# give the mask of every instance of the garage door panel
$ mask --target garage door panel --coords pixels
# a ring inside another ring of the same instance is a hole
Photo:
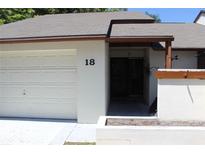
[[[61,104],[59,105],[64,104],[75,104],[73,103],[77,101],[77,98],[50,98],[33,97],[26,97],[28,98],[22,97],[1,97],[0,99],[0,103],[21,103],[23,102],[29,104],[34,104],[32,103],[39,104],[43,103],[46,104]]]
[[[68,85],[68,87],[75,87],[77,86],[77,82],[0,82],[1,87],[0,89],[4,87],[14,86],[17,87],[28,87],[32,85],[32,86],[36,86],[40,87],[45,86],[49,87],[58,86],[62,86],[66,87],[64,86]]]
[[[58,66],[56,67],[60,66],[58,67],[63,66],[76,66],[76,60],[75,56],[67,56],[61,55],[63,56],[53,56],[41,58],[41,60],[39,57],[39,63],[42,63],[41,67],[42,66]]]
[[[1,103],[0,114],[0,116],[7,117],[23,117],[42,118],[53,118],[72,119],[76,119],[76,104],[74,103],[72,103],[60,105],[53,103],[41,103],[40,105],[37,103],[14,103],[15,102],[10,103],[6,102],[8,103]]]
[[[77,78],[76,55],[77,51],[73,49],[71,50],[64,49],[62,50],[41,50],[33,51],[35,50],[21,51],[6,51],[0,52],[0,116],[13,117],[25,117],[48,118],[57,118],[76,119],[77,85]]]
[[[77,95],[77,92],[75,87],[68,87],[70,88],[66,87],[40,87],[42,88],[34,87],[30,87],[26,89],[26,94],[27,92],[30,97],[37,97],[41,96],[39,97],[52,98],[69,98]]]
[[[20,67],[26,66],[24,63],[24,59],[26,58],[20,57],[9,57],[11,58],[5,57],[1,57],[0,60],[0,68],[2,69],[6,68],[17,67],[22,66]]]
[[[77,50],[75,49],[56,49],[42,50],[38,49],[40,50],[20,50],[4,51],[0,51],[1,53],[0,57],[20,57],[33,55],[36,56],[43,56],[58,55],[66,55],[75,56],[77,54]]]
[[[51,51],[43,52],[39,53],[38,51],[34,52],[28,52],[22,51],[14,52],[12,55],[12,51],[10,54],[9,52],[7,53],[2,54],[2,51],[0,54],[0,68],[3,69],[10,68],[10,69],[19,67],[20,68],[37,67],[41,67],[46,66],[55,67],[72,66],[76,66],[76,52],[68,50],[66,51],[61,52],[59,51]],[[70,53],[71,51],[71,55]]]
[[[55,56],[40,57],[30,56],[24,58],[24,63],[29,67],[47,66],[54,67],[72,66],[74,66],[76,65],[76,60],[74,56],[57,56],[53,55]],[[24,64],[24,66],[20,65],[22,67],[26,66]]]
[[[1,92],[0,97],[23,97],[23,90],[22,92],[23,87],[5,87],[1,86]]]
[[[0,95],[2,97],[34,97],[51,98],[66,98],[75,97],[77,94],[76,87],[57,87],[53,86],[45,87],[47,86],[37,87],[19,87],[8,86],[4,87],[1,87],[2,91],[2,93]]]
[[[31,70],[33,71],[25,70],[1,70],[0,72],[0,76],[1,82],[22,82],[43,82],[41,83],[48,82],[64,82],[62,81],[69,82],[77,82],[77,73],[76,69],[72,68],[73,69],[68,68],[67,69],[59,70],[53,69],[55,70]]]

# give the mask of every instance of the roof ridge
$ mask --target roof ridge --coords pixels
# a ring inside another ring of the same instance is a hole
[[[65,15],[70,15],[85,14],[107,14],[116,13],[120,13],[135,14],[142,14],[147,15],[145,13],[141,12],[135,12],[121,11],[115,11],[111,12],[113,11],[110,11],[106,12],[79,12],[65,13],[51,14],[38,15],[38,17],[43,16],[50,16]]]
[[[178,25],[201,25],[196,23],[192,23],[180,22],[163,22],[161,23],[154,23],[157,24],[164,24],[164,25],[168,24],[166,25],[170,24],[171,26],[171,24],[175,25],[173,24]]]
[[[186,24],[186,22],[161,22],[161,24]]]

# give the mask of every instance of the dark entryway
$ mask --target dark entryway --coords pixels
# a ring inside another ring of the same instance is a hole
[[[143,58],[131,58],[133,59],[127,58],[111,58],[111,67],[110,71],[111,77],[111,88],[110,86],[111,92],[111,98],[115,98],[122,97],[126,98],[129,97],[138,97],[143,96],[144,78],[144,62]]]
[[[198,55],[198,69],[205,69],[205,52],[199,52]]]
[[[145,104],[144,97],[144,58],[111,58],[110,65],[110,103],[108,111],[108,115],[123,116],[146,116],[148,113],[148,105]]]

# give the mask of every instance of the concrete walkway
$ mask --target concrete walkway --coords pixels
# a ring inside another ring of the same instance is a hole
[[[92,143],[96,142],[96,124],[77,124],[69,136],[67,137],[66,142],[77,143],[75,142],[80,143]]]
[[[144,103],[141,99],[135,101],[123,100],[114,100],[110,102],[108,110],[108,116],[149,116],[148,109],[149,111],[149,106]]]
[[[10,119],[12,118],[5,119],[1,118],[0,121],[0,144],[7,145],[19,145],[24,144],[29,145],[63,145],[65,141],[68,142],[95,142],[95,131],[96,125],[82,124],[77,124],[76,121],[70,120],[59,120],[37,119],[25,119],[21,118],[17,119]]]

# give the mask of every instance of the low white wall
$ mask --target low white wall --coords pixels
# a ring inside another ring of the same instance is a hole
[[[161,120],[205,120],[205,80],[197,79],[158,79],[158,118]]]
[[[151,73],[150,71],[149,82],[149,104],[152,104],[154,100],[157,95],[157,80],[155,76],[154,75],[155,70],[156,72],[156,68],[160,68],[160,69],[164,68],[165,60],[165,51],[157,51],[150,48],[149,55],[149,66]],[[196,69],[197,67],[197,58],[196,56],[197,52],[195,51],[173,51],[172,57],[173,55],[173,57],[177,55],[179,59],[173,61],[173,68],[178,69]],[[152,69],[153,68],[155,69]]]
[[[180,126],[176,127],[172,126],[106,126],[106,117],[101,117],[98,122],[96,133],[96,144],[99,145],[131,145],[129,144],[136,145],[171,145],[169,144],[175,145],[179,145],[190,144],[188,145],[197,144],[205,144],[205,128],[203,127]],[[143,117],[140,119],[144,119]]]

